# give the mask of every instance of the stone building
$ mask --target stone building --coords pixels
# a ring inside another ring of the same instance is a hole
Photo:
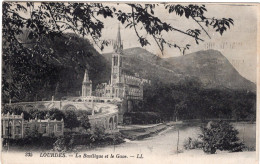
[[[120,30],[120,26],[119,25],[116,40],[113,46],[114,51],[112,55],[111,75],[109,83],[102,83],[97,85],[96,88],[95,93],[97,97],[119,98],[123,100],[122,107],[120,108],[120,112],[121,114],[127,111],[129,112],[134,110],[133,109],[134,104],[142,104],[143,98],[143,87],[145,83],[149,83],[149,80],[141,78],[138,73],[131,74],[127,73],[129,72],[124,66],[124,59],[125,57],[123,53],[123,44],[121,38]]]
[[[38,119],[30,120],[24,120],[24,117],[23,112],[21,115],[17,115],[11,114],[9,112],[6,114],[2,114],[1,117],[1,130],[2,138],[10,138],[14,139],[19,138],[23,138],[29,135],[30,131],[34,132],[36,131],[44,136],[62,136],[64,131],[64,123],[63,119],[59,121],[57,120],[52,120],[48,119],[42,120]]]
[[[96,126],[104,127],[105,133],[111,133],[118,132],[118,127],[117,129],[119,115],[118,114],[118,109],[116,105],[110,104],[108,104],[103,107],[99,108],[99,113],[93,114],[88,116],[90,124],[91,124],[91,129],[94,130]],[[101,105],[102,105],[102,103],[98,104]]]

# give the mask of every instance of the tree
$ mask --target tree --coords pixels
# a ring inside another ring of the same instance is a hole
[[[256,115],[256,107],[255,103],[256,101],[256,97],[255,93],[241,90],[240,91],[234,90],[212,89],[208,89],[201,87],[200,88],[201,84],[197,84],[195,80],[194,82],[186,80],[187,81],[182,81],[176,84],[168,84],[152,85],[144,89],[144,108],[148,111],[153,111],[163,113],[168,113],[168,115],[178,115],[178,118],[185,119],[198,119],[200,118],[203,122],[207,119],[224,119],[247,120],[252,120],[253,122]]]
[[[48,111],[48,112],[51,120],[58,119],[56,120],[61,120],[65,118],[65,114],[60,110],[56,108],[53,108]]]
[[[201,128],[202,132],[199,137],[202,139],[203,145],[203,151],[207,153],[214,154],[218,148],[220,151],[227,150],[233,152],[243,151],[242,150],[244,146],[243,143],[239,142],[239,138],[237,137],[238,133],[238,131],[229,123],[224,121],[220,121],[216,122],[210,121],[207,126]]]
[[[9,114],[13,114],[12,113],[16,115],[21,115],[23,113],[25,121],[26,120],[28,120],[32,118],[32,115],[26,111],[19,107],[15,107],[5,106],[2,108],[2,113],[7,114],[9,111]]]
[[[175,105],[175,110],[174,112],[176,119],[177,122],[178,120],[179,115],[184,115],[185,112],[186,114],[187,104],[186,106],[185,101],[183,101],[179,102],[179,103]]]
[[[91,127],[90,122],[89,124],[88,112],[85,110],[78,110],[76,113],[77,117],[78,117],[80,124],[80,126],[84,128],[86,130],[90,129]]]
[[[53,51],[53,49],[47,46],[43,46],[47,39],[53,40],[57,37],[62,37],[63,33],[70,31],[78,35],[91,38],[96,45],[102,50],[104,46],[108,45],[108,41],[100,39],[102,35],[102,31],[104,27],[103,19],[116,17],[126,28],[130,28],[134,30],[142,47],[151,44],[147,37],[142,36],[140,31],[143,31],[154,40],[163,54],[164,48],[166,46],[177,48],[183,52],[191,46],[189,45],[178,45],[173,42],[170,42],[164,39],[163,33],[174,32],[180,33],[185,36],[193,38],[197,44],[203,40],[200,33],[205,32],[210,39],[210,36],[205,29],[205,27],[211,27],[217,32],[221,34],[228,29],[233,22],[232,18],[209,18],[205,16],[207,10],[205,5],[200,5],[160,4],[138,4],[130,3],[126,5],[130,8],[130,12],[119,10],[115,7],[110,5],[104,5],[100,3],[85,3],[63,2],[3,2],[3,82],[3,92],[7,97],[11,98],[15,97],[21,99],[25,97],[26,93],[37,94],[37,88],[48,85],[45,81],[50,73],[54,73],[68,63],[78,64],[80,60],[69,58],[62,58]],[[163,7],[169,14],[173,14],[177,16],[186,18],[199,25],[200,29],[179,29],[157,17],[155,10],[159,6]],[[81,56],[88,55],[82,51],[75,54]],[[68,39],[67,44],[70,44]]]
[[[36,118],[39,119],[43,119],[41,120],[45,119],[45,117],[47,113],[47,111],[45,110],[41,110],[33,108],[32,107],[29,111],[30,119],[34,119]],[[27,111],[22,111],[25,112]]]
[[[65,110],[64,115],[65,115],[64,122],[65,127],[70,129],[72,132],[72,129],[79,126],[79,122],[75,113],[73,110]]]

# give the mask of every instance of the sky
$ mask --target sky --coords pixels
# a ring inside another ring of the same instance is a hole
[[[207,29],[211,39],[210,39],[203,31],[201,37],[205,40],[198,45],[195,42],[195,40],[185,35],[175,32],[169,32],[164,34],[163,37],[170,42],[179,44],[183,46],[190,43],[191,47],[185,54],[198,51],[200,50],[213,49],[220,51],[238,71],[243,76],[256,84],[257,49],[257,6],[222,4],[206,4],[207,11],[205,15],[207,17],[224,18],[231,18],[235,21],[233,26],[221,36],[220,34],[211,29]],[[188,19],[171,14],[169,15],[162,4],[156,7],[155,14],[160,19],[169,23],[174,27],[185,31],[190,28],[200,28],[192,19]],[[134,47],[141,47],[137,37],[133,29],[125,28],[126,24],[121,25],[121,35],[124,45],[124,49]],[[118,26],[118,20],[114,18],[102,19],[105,27],[102,32],[102,39],[110,40],[114,40],[116,37]],[[164,55],[162,56],[159,49],[156,44],[152,39],[148,37],[151,45],[144,47],[147,50],[159,56],[164,58],[180,56],[181,55],[178,49],[174,48],[165,48]],[[115,6],[118,9],[128,12],[130,9],[126,4],[106,4]],[[108,46],[100,53],[112,52],[112,46]],[[146,33],[139,29],[141,35],[146,36]]]

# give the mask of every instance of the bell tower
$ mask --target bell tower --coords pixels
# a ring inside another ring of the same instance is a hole
[[[112,86],[118,83],[121,83],[122,69],[122,60],[123,48],[123,44],[121,40],[120,27],[120,25],[118,25],[118,30],[116,40],[113,46],[114,52],[112,55],[112,59],[111,74],[111,84]]]
[[[87,68],[85,71],[84,78],[82,84],[82,97],[91,96],[92,96],[92,82],[93,81],[89,80],[88,72]]]

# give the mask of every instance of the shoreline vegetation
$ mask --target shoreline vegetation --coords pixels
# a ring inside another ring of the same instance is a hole
[[[37,151],[48,150],[64,152],[68,151],[69,152],[78,152],[86,150],[91,150],[108,146],[114,145],[118,145],[126,142],[126,139],[133,141],[134,140],[141,140],[146,138],[155,136],[161,133],[167,132],[167,130],[171,128],[174,130],[185,130],[185,128],[198,127],[204,123],[200,121],[193,120],[185,121],[173,122],[173,121],[162,123],[150,125],[139,125],[125,126],[121,126],[119,132],[112,134],[99,134],[102,136],[96,136],[96,138],[92,138],[88,135],[82,135],[66,136],[60,137],[56,139],[49,140],[49,138],[42,137],[41,139],[31,138],[28,140],[18,141],[12,140],[9,151],[17,151],[26,150]],[[246,124],[256,124],[251,122],[237,122],[237,126],[239,124],[244,126]],[[256,149],[249,149],[246,151],[253,151]],[[33,142],[34,146],[29,145]],[[34,144],[35,141],[38,144]],[[182,146],[182,143],[179,144]],[[244,138],[244,133],[243,136]]]

